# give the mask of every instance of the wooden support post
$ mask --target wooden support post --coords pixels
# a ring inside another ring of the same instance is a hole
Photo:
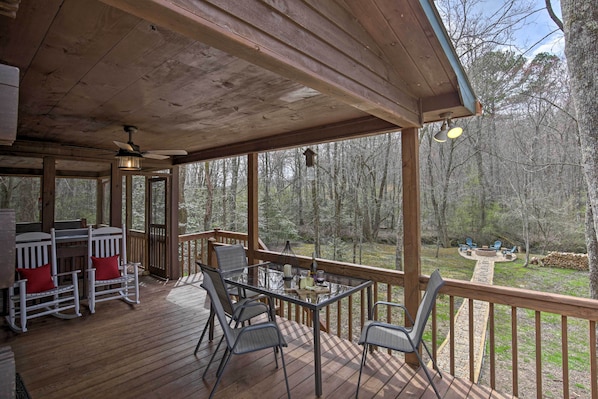
[[[49,233],[52,227],[54,227],[55,211],[55,182],[56,176],[55,161],[55,157],[43,157],[42,196],[41,213],[42,231]]]
[[[171,168],[171,176],[168,180],[171,188],[167,191],[170,193],[168,201],[169,203],[167,208],[170,213],[169,218],[169,226],[167,227],[169,234],[167,233],[168,246],[167,257],[168,255],[167,264],[167,273],[171,279],[177,279],[181,276],[179,264],[178,250],[179,220],[178,216],[179,212],[178,200],[179,198],[179,166],[175,166]]]
[[[248,250],[247,248],[248,263],[253,264],[257,263],[255,255],[255,251],[259,249],[258,210],[258,153],[252,153],[248,155],[247,169],[248,195]]]
[[[128,230],[132,229],[132,222],[133,218],[132,211],[132,200],[133,192],[132,175],[129,174],[125,176],[126,187],[125,188],[125,214],[126,222],[125,220],[126,229]]]
[[[404,233],[404,270],[405,274],[404,303],[411,315],[415,318],[420,302],[421,295],[419,287],[419,277],[421,273],[421,233],[420,210],[419,163],[419,149],[418,130],[414,128],[403,129],[401,134],[402,150],[403,207]],[[416,354],[408,354],[405,359],[407,363],[413,366],[419,366]]]
[[[123,225],[122,216],[122,175],[120,171],[117,166],[116,161],[113,161],[111,167],[110,206],[110,226],[120,227]]]

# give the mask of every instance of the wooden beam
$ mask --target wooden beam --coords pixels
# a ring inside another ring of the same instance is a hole
[[[247,175],[248,197],[248,245],[248,249],[247,253],[249,265],[256,263],[256,252],[259,248],[259,243],[258,208],[259,204],[258,191],[258,153],[252,153],[247,156]]]
[[[285,133],[275,136],[237,143],[230,145],[194,152],[186,156],[174,157],[173,164],[181,164],[248,154],[252,152],[262,152],[308,145],[337,140],[391,132],[399,130],[398,126],[375,117],[368,116],[363,118],[324,126]]]
[[[415,315],[419,306],[421,295],[419,287],[419,277],[421,273],[421,233],[420,210],[419,163],[419,148],[418,129],[410,128],[402,130],[401,138],[402,148],[403,211],[404,231],[404,270],[405,274],[404,287],[404,304],[411,315]],[[417,357],[413,354],[408,354],[405,361],[414,366],[418,365]]]
[[[245,0],[240,3],[220,0],[204,1],[176,0],[150,0],[143,2],[132,0],[102,0],[104,3],[204,43],[295,81],[390,122],[403,127],[422,126],[418,100],[404,90],[391,65],[384,65],[385,61],[366,52],[366,60],[354,56],[354,52],[359,52],[365,47],[344,29],[328,19],[314,7],[301,2],[265,2],[257,0]],[[323,32],[333,36],[327,38]],[[356,24],[352,19],[346,22]]]
[[[49,233],[54,224],[55,214],[55,180],[56,176],[55,167],[55,158],[51,157],[43,157],[43,164],[42,191],[41,196],[42,202],[41,211],[42,231]]]

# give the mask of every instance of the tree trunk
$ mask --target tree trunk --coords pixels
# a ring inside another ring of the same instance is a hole
[[[581,147],[582,161],[588,189],[589,198],[592,210],[598,209],[598,114],[596,110],[595,100],[598,96],[598,87],[595,80],[598,75],[598,30],[596,26],[598,19],[598,2],[594,0],[562,0],[561,5],[566,46],[565,51],[576,112]],[[593,211],[594,230],[598,232],[598,213]],[[598,279],[596,267],[592,267],[591,281]]]
[[[589,199],[586,206],[585,231],[586,241],[588,258],[590,275],[590,294],[592,299],[598,299],[598,242],[594,225],[594,217],[591,205],[590,206]]]

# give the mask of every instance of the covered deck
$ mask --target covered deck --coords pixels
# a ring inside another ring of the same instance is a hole
[[[165,398],[206,397],[215,381],[215,368],[213,364],[205,381],[200,378],[217,343],[204,341],[196,358],[192,352],[210,311],[204,306],[205,292],[200,286],[201,276],[193,275],[176,281],[163,281],[146,275],[142,279],[142,303],[133,309],[118,300],[101,304],[102,310],[91,317],[84,312],[84,317],[66,322],[51,317],[32,320],[30,333],[18,335],[3,331],[3,339],[14,351],[17,368],[32,398],[64,398],[68,397],[103,398]],[[276,370],[271,352],[264,351],[232,358],[215,397],[255,398],[276,398],[285,396],[282,368]],[[377,397],[428,398],[435,397],[422,371],[417,372],[404,363],[401,356],[393,356],[378,350],[367,362],[359,398]],[[354,342],[322,333],[324,398],[351,398],[355,394],[361,347]],[[289,344],[285,354],[292,397],[314,398],[313,361],[310,327],[279,317],[278,321]],[[436,377],[435,381],[444,398],[503,398],[510,397],[464,379],[456,378],[445,372],[442,380]]]

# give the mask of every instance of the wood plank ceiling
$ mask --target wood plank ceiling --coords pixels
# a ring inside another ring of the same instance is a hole
[[[242,1],[138,0],[22,0],[15,19],[0,15],[0,63],[20,68],[20,91],[17,139],[12,146],[0,146],[0,170],[39,169],[42,155],[51,155],[63,160],[56,169],[95,173],[106,172],[117,150],[112,140],[128,141],[122,125],[136,125],[139,129],[132,140],[144,150],[186,149],[190,154],[162,162],[144,159],[144,167],[156,167],[373,134],[417,126],[439,119],[440,112],[451,111],[457,116],[468,116],[475,112],[464,93],[472,94],[446,38],[438,33],[432,0],[246,0]]]

